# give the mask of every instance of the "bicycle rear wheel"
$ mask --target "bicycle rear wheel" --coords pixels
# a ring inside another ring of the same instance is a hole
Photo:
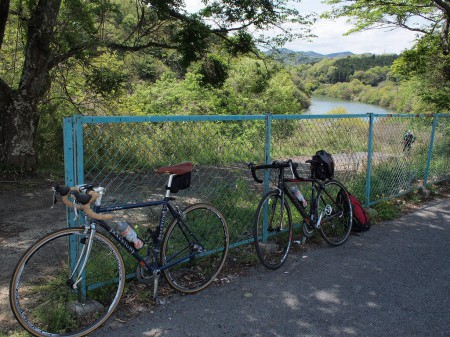
[[[12,310],[17,320],[27,331],[37,336],[84,336],[100,326],[112,313],[119,301],[123,291],[125,279],[125,270],[122,258],[117,248],[107,237],[97,232],[92,243],[92,247],[82,280],[76,287],[72,286],[75,276],[71,278],[71,270],[79,268],[81,264],[76,265],[80,255],[85,253],[89,235],[84,228],[69,228],[54,232],[40,239],[23,254],[14,271],[10,285],[10,302]]]
[[[210,205],[206,204],[196,204],[184,209],[184,220],[175,219],[168,228],[163,241],[161,260],[162,264],[171,266],[163,271],[168,282],[171,286],[179,291],[186,293],[191,293],[199,291],[205,288],[216,278],[224,264],[228,252],[229,244],[229,231],[224,217],[217,209]]]
[[[339,246],[346,242],[351,231],[352,225],[352,210],[350,200],[347,192],[344,186],[339,181],[331,180],[324,183],[318,194],[317,201],[317,210],[319,217],[322,213],[322,218],[320,223],[319,232],[323,239],[331,246]]]
[[[261,262],[266,268],[274,270],[282,266],[286,260],[288,255],[292,240],[292,218],[290,208],[286,199],[284,199],[284,205],[278,191],[272,191],[264,195],[258,206],[254,222],[254,241],[257,255]]]

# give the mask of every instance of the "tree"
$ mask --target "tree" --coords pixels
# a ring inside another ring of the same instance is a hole
[[[196,13],[187,13],[182,0],[138,0],[134,3],[117,0],[0,0],[0,59],[5,66],[0,71],[0,161],[2,165],[29,170],[36,169],[36,139],[40,116],[39,105],[49,92],[56,71],[70,61],[75,60],[88,67],[91,58],[109,52],[132,53],[150,50],[155,52],[165,50],[173,54],[179,55],[180,65],[186,67],[190,62],[199,60],[207,56],[209,44],[220,41],[234,54],[253,51],[255,44],[282,44],[295,36],[301,37],[307,30],[298,33],[283,27],[282,23],[299,23],[305,25],[311,22],[295,10],[288,7],[289,0],[253,0],[244,1],[232,0],[203,0],[204,7]],[[257,34],[273,27],[279,28],[279,34],[269,38]]]
[[[444,113],[449,111],[450,103],[450,55],[443,55],[440,51],[440,40],[435,36],[426,36],[419,40],[413,48],[402,53],[401,57],[395,61],[391,69],[391,76],[395,79],[402,83],[409,82],[413,82],[415,91],[412,95],[418,97],[422,103],[420,109],[427,112],[440,112]]]
[[[403,28],[423,34],[428,35],[440,35],[442,53],[447,56],[450,52],[449,44],[450,10],[450,0],[436,0],[432,1],[428,0],[326,0],[326,4],[336,5],[332,10],[325,14],[325,17],[331,18],[340,17],[350,17],[357,20],[354,23],[354,28],[348,33],[373,28]]]
[[[326,0],[326,3],[336,6],[325,16],[329,17],[338,17],[347,16],[355,19],[354,28],[349,33],[366,29],[386,27],[400,27],[423,34],[412,49],[404,52],[394,63],[392,70],[393,77],[402,82],[401,84],[408,88],[413,87],[415,92],[407,99],[414,100],[418,99],[421,112],[447,112],[450,101],[450,49],[449,44],[450,16],[450,0]]]

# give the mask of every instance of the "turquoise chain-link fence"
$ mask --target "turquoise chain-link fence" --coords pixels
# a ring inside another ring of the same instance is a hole
[[[290,158],[302,164],[301,172],[308,175],[309,169],[304,162],[321,149],[332,153],[336,164],[336,178],[344,183],[366,205],[371,205],[387,198],[391,198],[413,190],[430,183],[439,182],[450,178],[450,114],[419,115],[379,115],[375,114],[307,116],[303,115],[267,115],[248,116],[157,116],[97,117],[75,116],[64,119],[65,168],[67,185],[90,183],[103,186],[107,191],[104,203],[111,205],[162,198],[167,177],[155,174],[156,168],[186,161],[194,163],[191,187],[176,194],[177,202],[182,206],[198,202],[207,202],[216,206],[226,217],[229,227],[232,246],[250,242],[253,216],[262,193],[262,186],[254,182],[247,167],[248,162],[261,163]],[[118,214],[132,224],[157,225],[159,210],[147,208]],[[413,132],[415,139],[410,148],[404,146],[404,133],[409,130]]]

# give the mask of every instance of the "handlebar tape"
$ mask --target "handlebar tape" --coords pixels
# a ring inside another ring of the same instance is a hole
[[[77,209],[82,210],[89,217],[93,219],[100,220],[112,220],[114,216],[111,214],[99,214],[94,212],[90,207],[90,206],[99,196],[98,192],[90,191],[85,195],[80,195],[78,187],[74,186],[66,189],[71,193],[68,192],[62,195],[62,200],[64,204],[68,207],[73,208],[73,204],[68,198],[69,194],[73,195],[78,202],[83,203],[80,205],[76,205]]]

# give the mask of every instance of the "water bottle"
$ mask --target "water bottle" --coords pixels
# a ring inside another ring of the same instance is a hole
[[[302,205],[304,207],[308,206],[307,205],[307,201],[306,200],[300,191],[297,186],[293,186],[292,185],[291,190],[295,196],[299,201]]]
[[[124,237],[128,242],[133,243],[134,247],[138,250],[142,248],[143,244],[142,240],[139,239],[136,232],[133,229],[127,222],[123,221],[117,221],[116,224],[116,229],[120,234],[120,235]]]

